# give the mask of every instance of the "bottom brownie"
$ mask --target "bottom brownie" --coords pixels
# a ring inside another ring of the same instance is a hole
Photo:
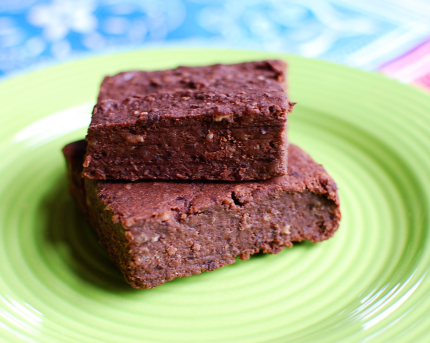
[[[292,248],[292,243],[306,240],[317,242],[330,238],[337,229],[341,218],[336,184],[326,171],[297,146],[289,145],[288,175],[262,181],[235,183],[183,182],[162,182],[146,181],[130,182],[89,180],[80,178],[86,146],[85,140],[67,145],[63,150],[67,162],[71,191],[90,224],[97,231],[101,242],[130,285],[136,288],[152,288],[178,277],[188,276],[215,269],[235,262],[235,256],[246,259],[256,252],[277,253],[287,246]]]

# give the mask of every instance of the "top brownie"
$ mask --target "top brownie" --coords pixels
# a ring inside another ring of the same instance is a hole
[[[285,70],[286,66],[283,61],[262,61],[228,65],[216,65],[201,67],[181,67],[171,70],[147,72],[137,70],[104,78],[87,136],[88,146],[84,167],[84,176],[95,179],[108,179],[215,180],[234,181],[266,179],[286,174],[287,152],[287,116],[294,104],[288,101],[286,94]]]

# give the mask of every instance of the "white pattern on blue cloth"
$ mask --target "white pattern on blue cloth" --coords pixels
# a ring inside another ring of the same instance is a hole
[[[430,3],[423,0],[411,0],[404,4],[399,0],[288,0],[254,0],[250,1],[232,0],[165,0],[161,1],[145,0],[1,0],[0,5],[0,77],[23,69],[70,58],[78,55],[159,45],[215,46],[258,49],[296,53],[305,56],[322,58],[372,70],[415,46],[430,36]]]

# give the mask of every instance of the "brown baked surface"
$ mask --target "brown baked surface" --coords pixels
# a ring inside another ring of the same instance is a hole
[[[330,238],[337,229],[341,218],[336,184],[326,171],[297,146],[289,145],[289,174],[264,181],[236,183],[177,182],[140,181],[136,182],[102,181],[80,178],[86,142],[81,140],[66,146],[63,150],[68,166],[71,191],[90,224],[97,231],[101,242],[130,285],[136,288],[152,288],[172,279],[212,270],[235,262],[236,255],[245,260],[256,252],[277,253],[287,246],[292,248],[292,243],[306,240],[317,242]]]
[[[267,91],[284,91],[286,86],[286,77],[285,73],[286,65],[284,61],[280,60],[267,60],[265,61],[248,62],[228,65],[220,64],[192,67],[182,66],[175,69],[171,69],[159,71],[135,71],[123,72],[113,76],[108,76],[104,78],[99,92],[98,101],[107,100],[122,100],[127,97],[136,95],[140,96],[155,93],[188,90],[201,90],[207,88],[215,88],[219,89],[220,93],[227,92],[239,92],[248,86],[256,88],[263,88]]]
[[[287,118],[294,105],[286,96],[285,65],[284,61],[262,61],[228,65],[217,65],[201,67],[181,67],[172,70],[148,72],[134,71],[105,78],[101,86],[98,102],[94,109],[87,136],[88,146],[84,172],[85,177],[95,179],[118,179],[129,180],[148,179],[171,180],[213,180],[236,181],[265,179],[286,174],[287,168]]]

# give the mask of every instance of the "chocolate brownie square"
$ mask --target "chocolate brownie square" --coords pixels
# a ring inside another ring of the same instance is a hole
[[[287,120],[294,104],[287,99],[285,75],[286,63],[276,60],[224,65],[216,65],[200,67],[181,67],[171,70],[147,72],[137,71],[122,73],[104,79],[86,139],[88,143],[84,172],[85,177],[93,179],[118,179],[129,180],[148,179],[171,180],[213,180],[236,181],[267,179],[287,173]]]
[[[90,224],[97,231],[101,242],[130,285],[136,288],[152,288],[173,279],[212,270],[235,262],[236,255],[245,260],[256,252],[277,253],[285,247],[292,247],[293,243],[305,240],[317,242],[330,238],[338,228],[341,216],[336,184],[323,168],[309,157],[303,150],[293,145],[289,145],[289,171],[287,175],[263,181],[243,182],[192,182],[140,181],[134,182],[93,180],[81,178],[86,142],[80,141],[65,146],[63,152],[67,161],[71,191]]]

